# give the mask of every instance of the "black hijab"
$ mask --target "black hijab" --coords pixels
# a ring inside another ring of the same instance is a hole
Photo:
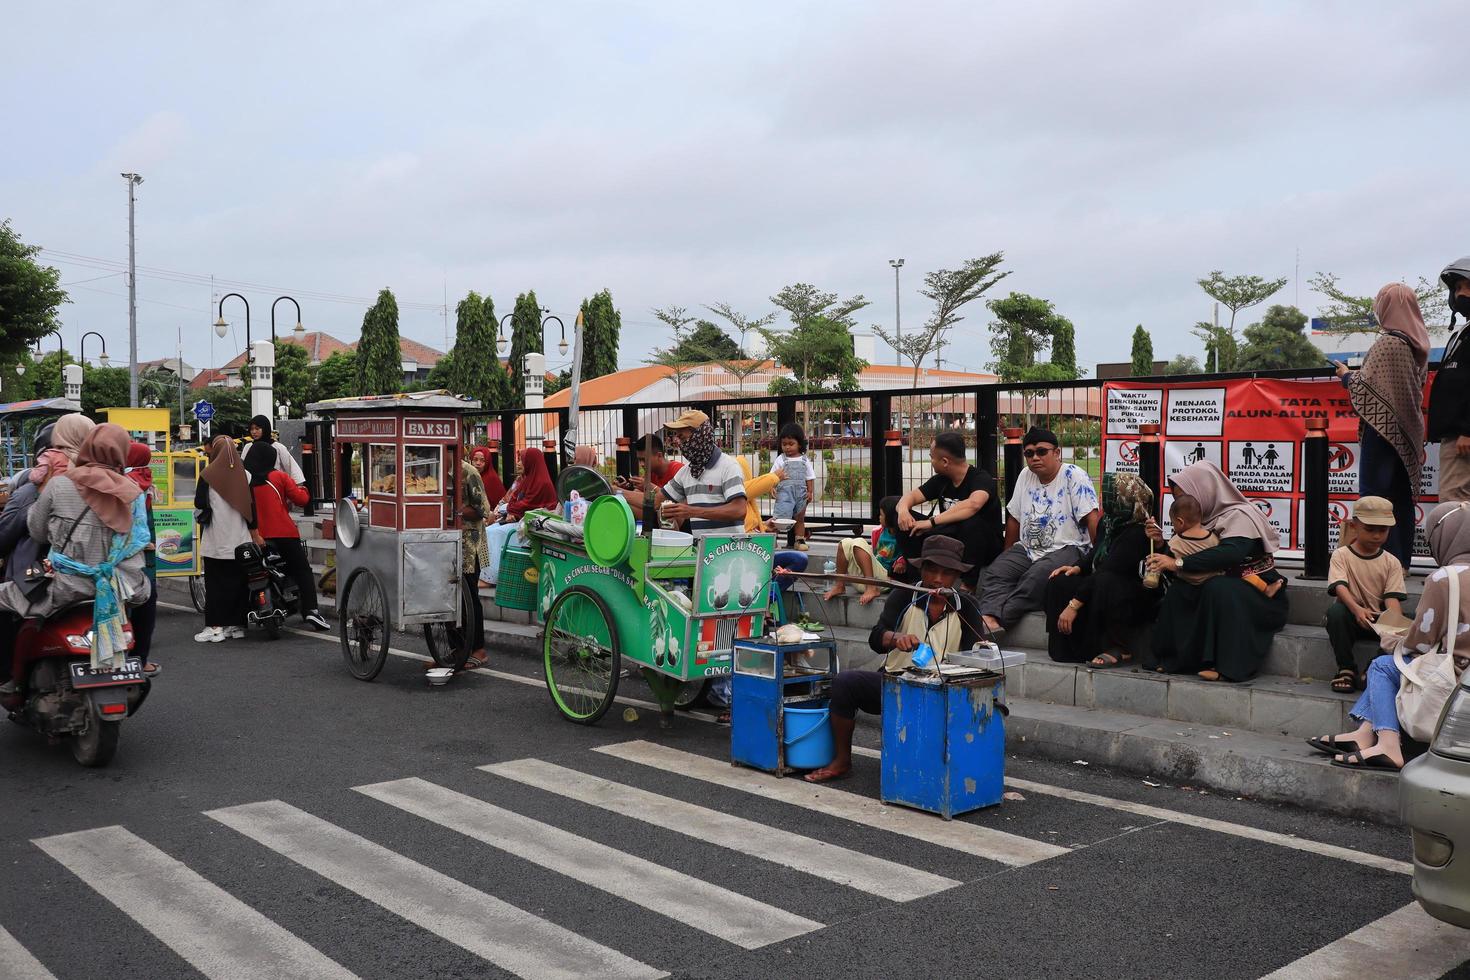
[[[249,476],[250,486],[260,486],[266,484],[269,473],[276,468],[277,461],[277,453],[269,440],[260,440],[250,444],[243,462],[244,468]]]

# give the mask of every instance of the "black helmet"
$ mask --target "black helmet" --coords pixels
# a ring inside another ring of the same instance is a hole
[[[50,448],[55,425],[54,421],[45,425],[37,431],[32,444],[32,454],[33,462],[44,451]]]
[[[1449,301],[1451,312],[1451,328],[1456,314],[1464,316],[1470,321],[1470,297],[1463,297],[1457,298],[1454,294],[1456,282],[1461,279],[1470,280],[1470,256],[1465,256],[1447,265],[1441,274],[1440,278],[1450,292]]]

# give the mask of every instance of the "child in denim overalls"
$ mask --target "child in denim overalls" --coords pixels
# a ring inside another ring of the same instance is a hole
[[[803,428],[792,422],[781,429],[779,435],[780,454],[772,467],[772,472],[782,476],[775,490],[775,518],[792,518],[796,520],[795,530],[796,548],[806,552],[805,513],[814,492],[814,472],[811,462],[806,456],[806,439]]]

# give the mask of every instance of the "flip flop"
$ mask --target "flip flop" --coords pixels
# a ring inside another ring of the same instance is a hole
[[[1385,755],[1381,754],[1364,758],[1363,750],[1356,750],[1345,755],[1341,760],[1335,758],[1331,761],[1331,766],[1350,769],[1372,769],[1385,770],[1396,773],[1400,771],[1401,767],[1395,764]]]
[[[829,771],[825,768],[807,773],[803,778],[806,782],[818,784],[837,781],[848,778],[851,774],[851,770],[824,776],[821,774]]]
[[[1124,654],[1120,657],[1111,653],[1103,653],[1089,661],[1088,665],[1094,669],[1107,669],[1125,665],[1131,662],[1133,658],[1131,654]]]
[[[1313,749],[1326,755],[1333,756],[1360,751],[1360,746],[1355,742],[1337,742],[1330,737],[1320,737],[1306,738],[1306,743]]]
[[[468,670],[484,668],[488,665],[488,658],[482,658],[471,656],[465,663],[462,670]]]

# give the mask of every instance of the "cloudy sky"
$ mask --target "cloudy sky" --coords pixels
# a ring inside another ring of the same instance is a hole
[[[398,295],[404,335],[444,348],[443,298],[489,290],[502,314],[526,288],[565,316],[588,294],[607,286],[625,317],[621,363],[632,366],[668,339],[650,309],[727,302],[755,317],[783,284],[800,281],[873,300],[861,322],[893,323],[893,257],[903,257],[902,316],[915,325],[929,312],[918,290],[923,272],[1001,250],[1013,275],[1000,286],[1049,298],[1077,324],[1080,361],[1126,360],[1132,325],[1145,323],[1161,357],[1198,350],[1187,328],[1212,310],[1194,281],[1212,269],[1292,278],[1279,297],[1312,311],[1311,273],[1332,270],[1356,293],[1427,274],[1470,249],[1470,119],[1464,6],[1442,3],[1083,3],[515,3],[257,3],[233,6],[140,2],[20,4],[7,11],[0,127],[0,214],[62,270],[73,301],[63,312],[68,347],[85,329],[102,332],[114,357],[126,354],[126,188],[119,171],[142,172],[137,215],[140,355],[171,356],[181,329],[186,359],[200,365],[225,361],[230,343],[213,341],[210,277],[249,284],[255,338],[269,330],[269,302],[284,291],[300,298],[307,327],[355,339],[366,303],[384,285]],[[957,338],[955,364],[982,369],[987,311],[976,305]],[[295,323],[288,304],[280,304],[278,326]]]

